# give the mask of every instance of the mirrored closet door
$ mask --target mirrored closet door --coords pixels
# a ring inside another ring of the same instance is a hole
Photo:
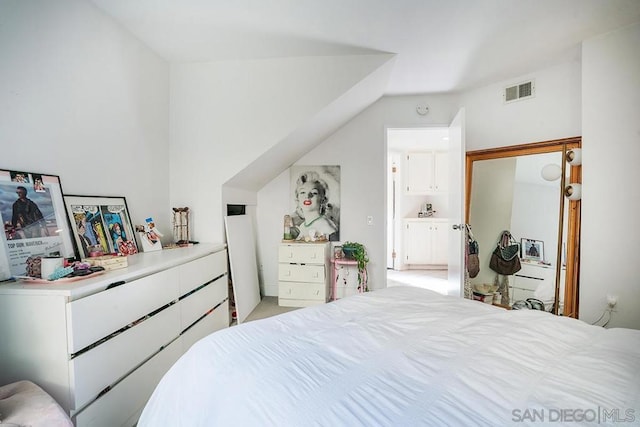
[[[508,277],[509,287],[509,305],[530,299],[541,301],[545,311],[572,317],[578,317],[578,278],[579,256],[581,168],[579,159],[572,159],[575,154],[580,154],[581,137],[571,138],[483,150],[467,152],[466,173],[466,203],[467,221],[480,248],[480,273],[470,281],[472,285],[491,284],[495,282],[497,273],[489,268],[490,257],[503,231],[507,229],[520,245],[520,271]]]

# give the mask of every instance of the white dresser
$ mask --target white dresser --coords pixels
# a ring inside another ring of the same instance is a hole
[[[522,269],[513,275],[513,282],[511,286],[510,297],[511,303],[529,298],[541,298],[545,304],[547,309],[551,309],[554,300],[556,273],[555,267],[545,265],[523,262],[521,264]],[[561,268],[560,285],[560,311],[563,307],[565,284],[566,270]]]
[[[137,254],[128,257],[128,267],[74,282],[43,284],[22,282],[0,285],[0,385],[24,379],[34,382],[50,393],[69,414],[77,426],[134,426],[140,413],[158,382],[171,365],[197,340],[229,324],[227,265],[225,245],[197,245],[192,247]]]
[[[278,269],[279,290],[278,297],[279,306],[302,307],[326,303],[329,297],[330,269],[330,243],[284,243],[279,246],[278,260],[279,264]]]

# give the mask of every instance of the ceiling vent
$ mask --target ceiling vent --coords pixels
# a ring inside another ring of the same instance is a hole
[[[524,99],[527,99],[535,96],[535,85],[533,80],[523,82],[513,86],[506,87],[503,94],[504,102],[508,103]]]

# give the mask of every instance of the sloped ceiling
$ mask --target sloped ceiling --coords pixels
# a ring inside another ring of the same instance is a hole
[[[280,140],[267,142],[260,157],[248,160],[245,168],[227,182],[230,186],[255,191],[359,112],[384,95],[439,93],[460,91],[507,79],[563,61],[579,58],[582,40],[640,20],[640,0],[322,0],[86,0],[96,5],[170,63],[192,63],[213,61],[324,56],[394,54],[394,60],[364,76],[361,82],[296,124],[291,132]]]
[[[323,140],[330,134],[352,118],[362,110],[377,100],[383,93],[393,66],[394,55],[379,55],[379,65],[360,81],[309,119],[305,121],[289,135],[264,153],[226,183],[227,186],[248,190],[258,190],[263,187],[264,183],[272,179],[275,171],[279,172],[289,167],[297,160],[313,148],[319,140]]]
[[[577,55],[582,40],[640,20],[640,1],[636,0],[244,0],[87,0],[98,6],[168,61],[181,62],[308,56],[368,54],[379,52],[395,53],[397,57],[384,94],[415,94],[457,91],[510,78]]]

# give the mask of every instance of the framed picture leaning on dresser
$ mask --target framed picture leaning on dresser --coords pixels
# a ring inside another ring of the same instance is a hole
[[[76,255],[69,222],[66,214],[60,178],[56,175],[41,173],[0,169],[0,216],[4,229],[0,239],[0,281],[25,274],[27,258],[42,256],[72,258]]]
[[[99,256],[112,253],[119,253],[125,255],[137,254],[138,249],[134,235],[133,228],[126,202],[125,197],[110,197],[67,195],[64,199],[74,236],[81,258],[87,258],[91,256]]]

